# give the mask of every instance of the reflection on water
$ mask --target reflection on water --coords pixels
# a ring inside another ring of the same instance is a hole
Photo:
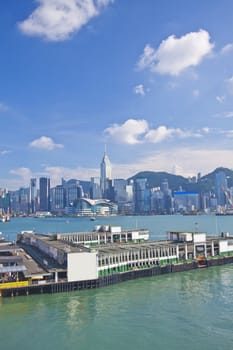
[[[25,350],[46,348],[53,346],[56,350],[73,348],[84,349],[129,349],[179,349],[188,344],[188,349],[195,350],[201,347],[206,350],[213,349],[229,350],[233,341],[232,328],[232,322],[233,304],[232,300],[233,282],[233,265],[218,267],[136,280],[101,289],[62,294],[46,295],[2,299],[0,306],[0,330],[5,336],[1,343],[1,348],[14,349],[17,343],[23,342]]]

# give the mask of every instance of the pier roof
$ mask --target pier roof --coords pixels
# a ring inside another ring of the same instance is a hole
[[[173,243],[175,242],[167,241],[148,241],[150,242],[137,243],[111,244],[107,244],[100,247],[96,247],[97,252],[102,255],[117,254],[121,253],[122,252],[129,252],[141,250],[146,249],[144,250],[152,249],[176,246],[177,245]]]

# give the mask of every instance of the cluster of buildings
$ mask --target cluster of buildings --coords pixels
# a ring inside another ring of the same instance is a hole
[[[147,178],[137,178],[133,180],[117,179],[112,179],[112,166],[106,151],[100,165],[100,177],[93,177],[88,181],[80,181],[76,179],[65,180],[61,179],[61,184],[54,187],[50,187],[50,180],[48,177],[32,178],[28,188],[21,188],[16,191],[0,190],[0,212],[9,212],[13,215],[48,215],[51,213],[55,215],[64,215],[87,216],[102,215],[125,214],[168,214],[181,213],[216,212],[221,213],[233,209],[233,188],[228,188],[227,177],[223,171],[217,172],[215,176],[215,185],[212,191],[206,192],[184,191],[181,187],[175,190],[170,188],[167,179],[163,180],[159,187],[150,188]]]

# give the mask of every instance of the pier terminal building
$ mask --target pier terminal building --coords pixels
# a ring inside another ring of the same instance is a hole
[[[17,282],[21,280],[30,284],[43,284],[50,283],[95,280],[101,277],[124,272],[169,264],[177,264],[187,261],[217,257],[225,255],[233,255],[233,237],[223,233],[220,237],[215,236],[209,237],[203,232],[168,232],[167,240],[159,241],[149,241],[149,232],[144,229],[123,230],[118,226],[97,226],[93,232],[64,233],[45,235],[26,231],[19,234],[15,245],[0,244],[0,289],[10,282]]]

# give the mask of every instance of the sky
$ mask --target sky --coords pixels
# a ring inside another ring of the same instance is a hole
[[[194,1],[176,0],[7,0],[0,3],[0,117],[1,127],[0,150],[0,187],[12,190],[28,185],[31,177],[50,176],[52,185],[61,184],[61,178],[68,179],[90,180],[90,176],[100,176],[100,164],[106,147],[113,168],[112,173],[113,178],[127,178],[141,171],[165,171],[169,173],[186,176],[205,175],[220,166],[232,169],[233,151],[233,26],[232,18],[233,6],[232,0],[198,0]]]

